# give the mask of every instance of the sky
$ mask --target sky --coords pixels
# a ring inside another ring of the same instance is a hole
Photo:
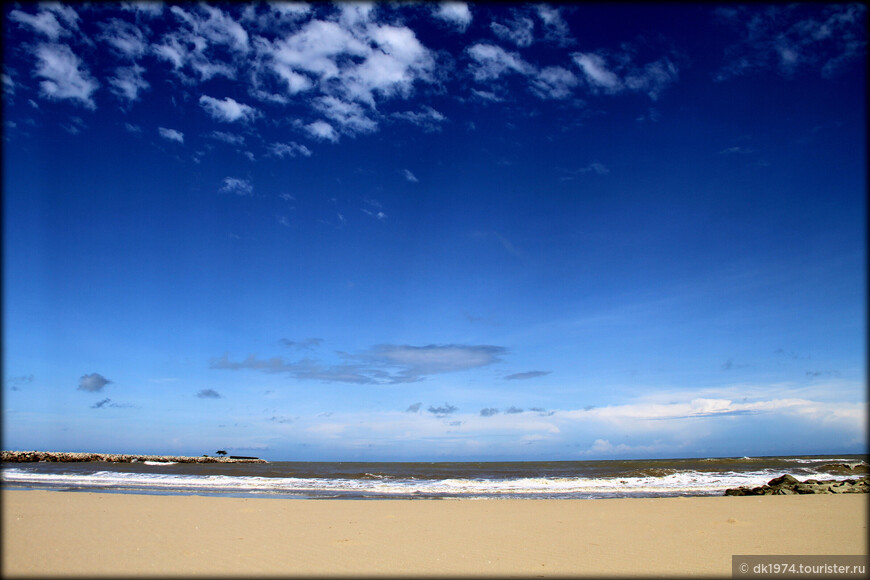
[[[866,7],[861,4],[542,4],[389,3],[119,4],[3,4],[3,355],[2,432],[4,449],[202,455],[221,451],[273,460],[375,461],[562,460],[866,453]]]

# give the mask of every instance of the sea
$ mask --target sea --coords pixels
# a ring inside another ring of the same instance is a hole
[[[42,462],[28,463],[5,463],[0,466],[3,489],[108,492],[143,494],[362,500],[371,499],[591,499],[636,497],[719,496],[729,488],[761,485],[785,473],[800,479],[848,479],[867,475],[867,455],[811,455],[807,456],[575,461],[467,462],[301,462],[237,463],[180,463],[147,461],[130,463],[85,462],[73,463]]]

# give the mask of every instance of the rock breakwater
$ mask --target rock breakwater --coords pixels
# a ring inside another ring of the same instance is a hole
[[[770,480],[766,485],[752,488],[744,486],[737,488],[730,488],[725,491],[725,495],[730,496],[773,495],[821,494],[866,493],[870,492],[870,475],[855,479],[835,480],[823,480],[809,479],[802,481],[788,474]]]
[[[201,456],[201,457],[129,454],[114,454],[75,452],[16,451],[1,451],[0,456],[0,462],[38,462],[42,461],[49,462],[101,462],[126,463],[150,461],[159,462],[192,463],[267,463],[267,461],[259,458],[237,458]]]

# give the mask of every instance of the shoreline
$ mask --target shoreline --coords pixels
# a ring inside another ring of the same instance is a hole
[[[164,463],[268,463],[265,459],[243,457],[177,456],[138,454],[114,454],[79,452],[14,451],[4,451],[0,452],[0,463],[45,462],[99,462],[126,463],[150,461]]]
[[[287,501],[282,499],[2,490],[3,576],[169,575],[250,576],[507,576],[730,576],[732,554],[867,555],[867,494],[786,496],[645,498],[582,500],[501,500],[495,501],[343,500]]]

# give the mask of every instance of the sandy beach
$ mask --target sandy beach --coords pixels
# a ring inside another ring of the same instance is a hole
[[[469,575],[520,576],[731,576],[731,554],[867,554],[867,495],[840,495],[608,499],[590,500],[307,500],[3,490],[2,495],[2,576],[36,575],[125,576],[133,575],[282,576],[465,576]]]

